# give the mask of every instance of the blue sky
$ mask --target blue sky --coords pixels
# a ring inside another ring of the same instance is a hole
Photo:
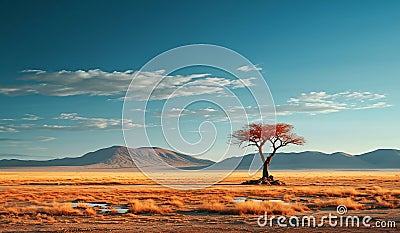
[[[2,108],[0,115],[0,152],[2,159],[14,154],[31,155],[24,158],[47,158],[75,156],[107,146],[124,144],[121,123],[123,97],[133,74],[156,55],[179,46],[202,43],[220,45],[240,53],[256,65],[268,84],[276,105],[277,121],[291,123],[296,127],[296,132],[307,139],[307,145],[300,147],[287,147],[286,151],[313,150],[327,152],[341,151],[356,154],[379,148],[399,148],[399,126],[397,119],[399,115],[400,37],[400,1],[378,1],[200,1],[117,1],[1,1],[0,6],[0,101]],[[181,80],[177,76],[201,75],[191,81],[199,80],[203,82],[208,77],[216,77],[225,82],[234,80],[229,74],[216,70],[193,68],[175,72],[172,76],[173,80]],[[222,152],[230,129],[221,123],[214,123],[219,131],[214,153]],[[155,126],[150,132],[154,146],[167,147]],[[205,116],[204,110],[216,107],[202,103],[192,109],[198,115]],[[156,113],[163,104],[163,100],[154,100],[149,111]],[[198,129],[197,123],[183,122],[188,132]],[[233,88],[246,103],[247,98],[240,88]],[[188,141],[197,141],[198,133],[187,134]],[[212,153],[204,156],[216,160],[218,155]],[[132,128],[141,127],[132,118]],[[250,78],[253,71],[241,71]],[[137,147],[144,145],[138,138]],[[233,154],[241,154],[241,150],[237,149]],[[193,93],[200,96],[205,93]]]

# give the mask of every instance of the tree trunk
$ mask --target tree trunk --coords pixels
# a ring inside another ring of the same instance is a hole
[[[262,146],[260,146],[259,148],[258,146],[259,153],[261,157],[263,163],[265,163],[266,160],[262,150]]]
[[[268,177],[268,169],[269,163],[267,166],[267,161],[268,159],[266,160],[262,150],[262,146],[261,146],[257,149],[259,149],[259,153],[261,157],[263,164],[263,174],[262,179],[265,179],[263,178]]]
[[[268,169],[269,167],[269,163],[268,159],[264,162],[263,167],[263,172],[262,179],[268,178],[269,177],[269,173]]]
[[[262,179],[268,179],[269,177],[269,173],[268,169],[271,161],[275,154],[277,149],[274,148],[274,149],[270,156],[269,155],[265,161],[264,160],[263,169],[263,174]]]

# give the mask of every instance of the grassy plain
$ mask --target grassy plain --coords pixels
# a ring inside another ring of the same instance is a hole
[[[306,215],[320,216],[329,213],[336,214],[336,207],[341,204],[347,206],[348,214],[364,216],[368,215],[373,218],[372,225],[381,220],[394,221],[400,226],[400,173],[396,171],[273,171],[273,175],[287,184],[283,186],[239,185],[242,181],[257,178],[259,173],[252,177],[246,172],[235,172],[217,184],[204,189],[186,191],[173,189],[158,185],[139,172],[122,171],[57,172],[20,171],[12,169],[0,171],[0,232],[103,232],[109,230],[116,232],[263,232],[270,229],[258,226],[257,219],[265,211],[271,215],[301,216]],[[288,231],[299,232],[333,232],[339,229],[328,226],[317,228],[283,228],[274,223],[274,230],[280,232]],[[200,174],[189,177],[177,177],[170,173],[165,177],[173,182],[194,183],[214,174]],[[341,230],[348,232],[376,232],[376,228],[368,228],[342,227]],[[90,203],[108,204],[110,210],[104,213],[101,206],[91,206]],[[239,197],[244,197],[261,201],[233,202]],[[382,229],[388,232],[398,231],[398,226]],[[119,213],[117,207],[126,209],[126,213]]]

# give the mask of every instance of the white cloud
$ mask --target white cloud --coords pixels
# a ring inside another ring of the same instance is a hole
[[[21,120],[26,121],[36,121],[44,118],[41,117],[33,114],[23,114],[25,115],[21,118],[6,118],[0,119],[0,124],[5,124],[1,122],[9,122]]]
[[[233,80],[231,83],[231,85],[232,85],[234,89],[247,87],[251,86],[255,86],[254,85],[252,82],[252,80],[257,79],[252,77],[250,78]]]
[[[17,132],[17,130],[8,126],[2,125],[0,125],[0,132]]]
[[[383,101],[377,102],[376,101],[386,98],[386,96],[382,94],[378,94],[367,92],[347,92],[342,92],[331,94],[324,92],[318,92],[302,93],[299,97],[295,98],[290,98],[287,102],[287,104],[281,105],[277,105],[276,108],[277,115],[290,115],[296,113],[305,113],[314,115],[314,114],[338,112],[344,110],[355,110],[377,108],[390,107],[391,105]]]
[[[0,119],[0,121],[13,121],[16,119],[10,118],[2,118],[4,119]]]
[[[125,91],[131,80],[135,72],[131,70],[120,72],[116,71],[112,72],[105,72],[98,69],[83,71],[85,70],[69,71],[64,70],[56,72],[48,72],[40,70],[27,70],[23,71],[24,75],[19,80],[29,81],[19,85],[4,85],[0,86],[0,93],[5,95],[14,96],[34,94],[38,94],[52,96],[92,95],[98,96],[121,95]]]
[[[37,138],[39,139],[37,140],[44,142],[46,142],[56,140],[56,138],[54,137],[48,137],[42,136]]]
[[[190,109],[173,108],[168,110],[165,110],[161,113],[158,112],[154,115],[159,118],[162,114],[162,117],[170,118],[174,118],[186,116],[195,116],[207,118],[221,116],[223,115],[223,112],[219,110],[209,107],[205,108],[197,109],[188,110]]]
[[[65,120],[72,121],[75,123],[71,126],[66,126],[70,129],[74,129],[77,127],[82,130],[105,129],[121,129],[122,120],[120,119],[104,118],[89,118],[80,116],[79,117],[77,113],[61,113],[58,117],[53,118],[55,119],[60,120]],[[124,128],[127,129],[131,128],[142,127],[141,125],[133,123],[133,121],[128,119],[127,118],[124,122]],[[62,126],[53,126],[53,128],[59,128]]]
[[[62,125],[51,125],[46,124],[42,125],[32,125],[32,127],[24,127],[27,129],[52,129],[56,130],[61,129],[65,129],[69,130],[67,129],[73,130],[74,128],[74,127]]]
[[[42,119],[41,117],[31,114],[25,114],[25,116],[21,119],[23,120],[30,121],[34,121]]]
[[[242,66],[236,69],[243,72],[256,71],[261,71],[262,69],[261,67],[257,67],[257,65],[252,66],[248,65],[244,65],[246,66]]]
[[[141,72],[132,70],[107,72],[99,69],[70,71],[63,70],[55,72],[48,72],[40,70],[27,70],[23,71],[23,75],[20,79],[24,83],[13,85],[0,85],[0,94],[11,96],[15,96],[35,94],[50,96],[70,96],[79,95],[102,96],[123,96],[130,84],[133,78],[136,77],[131,86],[129,94],[127,98],[138,100],[147,100],[149,88],[154,90],[151,99],[162,99],[192,95],[211,94],[222,92],[224,86],[233,89],[252,85],[251,78],[243,80],[243,84],[240,80],[233,80],[222,77],[212,77],[206,73],[201,74],[179,75],[165,75],[165,71],[161,70],[150,72]],[[162,80],[157,86],[157,81]]]
[[[247,119],[253,120],[260,117],[260,111],[265,115],[270,110],[272,114],[272,108],[263,106],[259,107],[247,106],[227,106],[223,110],[210,107],[205,108],[193,109],[188,110],[188,109],[173,108],[173,109],[163,111],[162,116],[168,118],[175,118],[188,116],[191,117],[200,118],[216,122],[237,121],[243,121]],[[161,116],[161,113],[156,113],[156,117]]]
[[[96,118],[91,118],[79,116],[77,113],[61,113],[60,115],[49,120],[46,120],[46,123],[42,124],[16,124],[0,125],[0,132],[15,132],[27,130],[60,130],[73,131],[96,130],[113,130],[122,128],[122,119],[106,118],[94,117]],[[131,120],[127,118],[124,122],[124,129],[131,129],[144,126],[135,123]],[[48,141],[53,140],[52,138],[48,137],[41,141]],[[54,123],[52,122],[57,121]]]
[[[385,98],[386,96],[382,94],[378,94],[367,92],[352,92],[354,93],[345,92],[346,96],[346,98],[351,99],[358,99],[362,101],[369,100],[371,101]]]
[[[278,115],[290,115],[298,113],[314,115],[317,114],[324,114],[348,110],[358,110],[390,107],[391,105],[383,101],[386,97],[385,95],[368,92],[347,92],[332,93],[318,92],[303,93],[295,98],[289,98],[285,104],[275,106],[277,116]],[[191,110],[185,110],[176,108],[174,109],[168,110],[163,113],[163,117],[178,117],[187,115],[206,118],[215,121],[225,121],[229,120],[224,112],[222,110],[210,108]],[[242,120],[246,118],[244,111],[249,119],[253,120],[260,116],[260,112],[267,116],[268,112],[272,112],[271,107],[265,106],[261,106],[257,107],[253,106],[230,106],[224,108],[231,121]]]
[[[21,73],[47,73],[45,71],[37,69],[29,69],[25,70],[22,70]]]
[[[140,78],[130,88],[126,98],[136,100],[147,100],[148,98],[151,100],[158,100],[189,96],[209,94],[222,94],[226,93],[225,88],[232,89],[242,88],[246,86],[252,86],[251,78],[243,79],[242,81],[219,77],[210,77],[209,74],[191,74],[193,75],[183,76],[179,75],[175,76],[165,76],[157,87],[155,84],[160,77],[151,76],[151,79],[144,80]],[[149,88],[153,88],[151,96],[148,96]]]

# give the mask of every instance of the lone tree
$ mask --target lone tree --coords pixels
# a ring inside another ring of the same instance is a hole
[[[240,130],[235,131],[231,136],[235,139],[234,143],[240,146],[256,146],[261,157],[263,162],[263,174],[261,179],[264,181],[269,179],[269,173],[268,169],[273,158],[276,154],[277,150],[281,148],[290,144],[299,145],[304,145],[305,141],[304,137],[299,136],[293,132],[293,125],[282,123],[274,124],[274,125],[259,123],[253,123],[245,126]],[[265,158],[263,151],[263,147],[265,144],[270,145],[273,151]]]

